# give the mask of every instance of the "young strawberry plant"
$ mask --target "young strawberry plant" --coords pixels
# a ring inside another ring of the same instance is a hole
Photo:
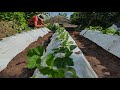
[[[57,36],[57,38],[55,38],[61,42],[61,43],[59,47],[52,49],[53,52],[48,54],[45,59],[43,59],[44,49],[42,46],[40,46],[29,51],[27,56],[28,58],[28,68],[38,68],[38,69],[43,75],[47,75],[50,78],[65,78],[67,73],[72,73],[70,77],[75,78],[77,78],[76,72],[74,68],[71,67],[74,66],[74,63],[72,58],[70,57],[73,52],[73,50],[78,46],[74,45],[73,46],[73,42],[68,40],[69,39],[68,32],[65,31],[64,28],[60,27],[56,30]],[[42,61],[45,60],[46,66],[42,65]]]
[[[55,31],[60,27],[53,24],[47,23],[47,28],[55,32]]]
[[[39,69],[41,73],[44,73],[42,74],[47,75],[51,78],[65,78],[65,76],[66,72],[70,71],[72,74],[71,78],[72,77],[77,78],[76,72],[74,68],[70,67],[74,65],[72,57],[71,59],[70,56],[73,52],[71,51],[73,50],[77,47],[75,45],[71,45],[74,43],[72,41],[68,41],[68,37],[69,38],[67,31],[66,33],[65,30],[63,28],[59,28],[56,33],[58,33],[58,35],[56,39],[61,41],[61,45],[57,48],[55,48],[53,49],[54,53],[49,54],[47,57],[46,61],[47,67],[41,68]],[[59,57],[55,57],[56,54],[59,54]],[[47,73],[46,71],[47,69]]]
[[[45,52],[45,50],[43,46],[38,46],[38,47],[31,49],[28,51],[27,56],[28,62],[27,67],[31,69],[34,68],[38,67],[41,62],[42,58],[43,60],[43,55]]]

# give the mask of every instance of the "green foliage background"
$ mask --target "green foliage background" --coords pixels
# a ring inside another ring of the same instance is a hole
[[[41,14],[39,13],[46,15],[48,14],[45,12],[0,12],[0,21],[6,21],[10,22],[13,28],[14,29],[18,32],[21,32],[25,30],[30,30],[30,28],[29,28],[27,23],[28,19],[29,19],[34,15]]]
[[[80,29],[83,29],[90,26],[100,26],[104,28],[104,29],[110,27],[112,24],[120,21],[120,12],[74,12],[71,16],[70,18],[72,23],[74,24],[81,25]]]

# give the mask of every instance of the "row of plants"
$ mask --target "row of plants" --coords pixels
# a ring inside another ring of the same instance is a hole
[[[116,30],[113,28],[109,28],[103,29],[102,27],[98,26],[92,27],[94,26],[90,26],[87,28],[84,29],[86,30],[90,30],[99,31],[103,33],[104,34],[115,35],[119,35],[120,37],[120,29]]]
[[[46,23],[46,27],[50,30],[54,32],[59,28],[59,25],[54,24],[50,23]]]
[[[45,48],[43,46],[39,46],[35,48],[29,50],[28,54],[27,55],[28,62],[27,67],[31,69],[36,68],[40,71],[41,74],[46,75],[50,78],[64,78],[66,77],[66,73],[70,72],[71,74],[72,75],[69,77],[74,78],[72,77],[76,78],[79,77],[76,74],[76,72],[74,68],[71,67],[74,66],[74,63],[72,58],[70,57],[73,52],[73,50],[78,46],[74,45],[73,46],[73,42],[68,40],[69,39],[69,35],[67,31],[64,31],[66,30],[62,27],[60,27],[56,30],[55,35],[56,33],[56,38],[53,39],[57,40],[53,43],[60,42],[60,45],[59,46],[54,48],[54,49],[51,50],[54,52],[50,52],[46,57],[45,54]],[[46,65],[43,66],[43,65],[44,59],[46,64]],[[33,77],[35,77],[34,75]]]

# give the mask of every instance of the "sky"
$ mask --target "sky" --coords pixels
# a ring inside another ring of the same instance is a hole
[[[62,12],[50,12],[48,12],[52,15],[50,16],[53,16],[57,15]],[[71,14],[75,13],[73,12],[63,12],[61,13],[67,13],[67,17],[69,18]]]

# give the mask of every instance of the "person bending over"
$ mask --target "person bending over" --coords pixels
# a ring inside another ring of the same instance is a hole
[[[28,23],[29,27],[33,27],[34,29],[34,27],[39,28],[46,27],[46,25],[44,23],[44,17],[43,16],[39,14],[40,15],[34,15],[30,20],[29,18]]]

